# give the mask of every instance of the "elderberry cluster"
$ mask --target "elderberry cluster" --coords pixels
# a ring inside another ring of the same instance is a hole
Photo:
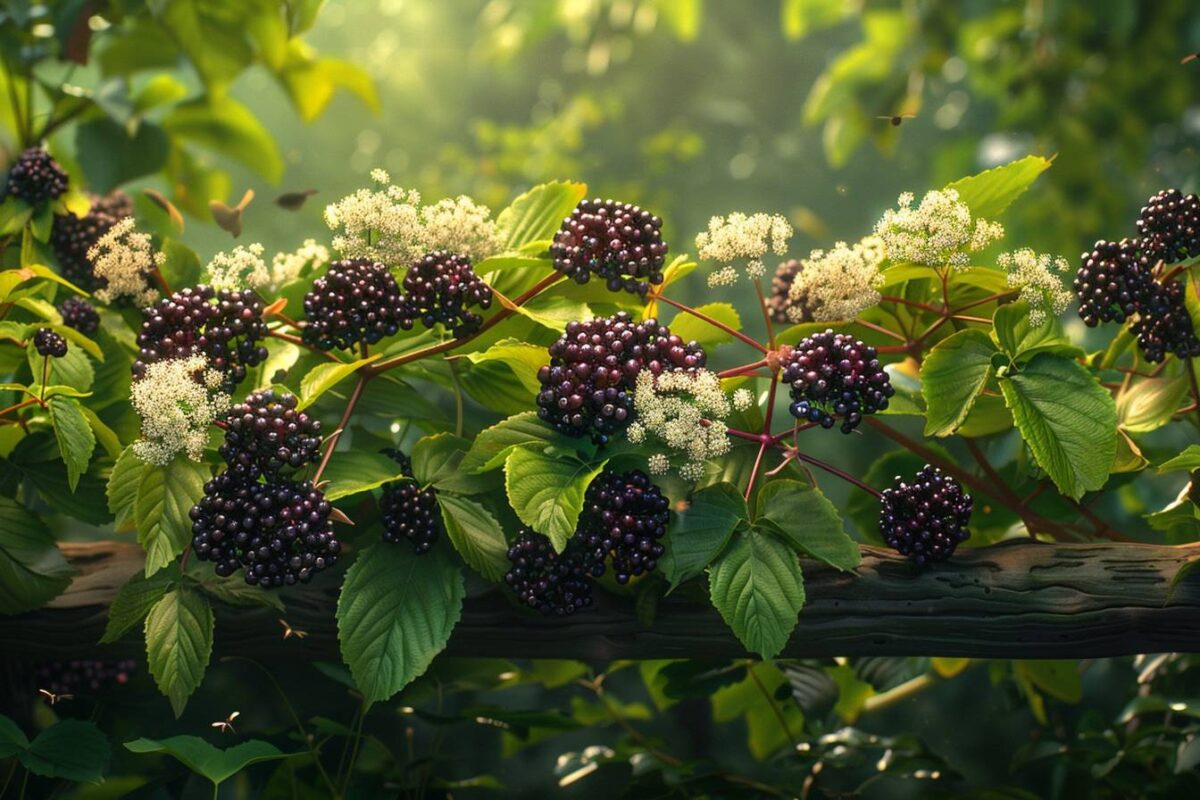
[[[706,352],[695,342],[686,343],[652,318],[636,324],[625,311],[610,317],[599,317],[583,322],[576,321],[568,324],[563,335],[549,349],[550,362],[539,370],[538,378],[542,388],[536,399],[539,416],[564,434],[576,437],[589,435],[598,443],[605,443],[609,436],[630,423],[633,412],[632,389],[638,373],[647,368],[656,376],[666,371],[699,369],[706,364]]]
[[[362,258],[332,262],[322,277],[316,279],[311,290],[305,296],[303,305],[307,322],[303,330],[303,339],[308,345],[323,350],[352,348],[361,343],[372,344],[399,331],[405,322],[401,311],[403,299],[398,285],[386,265]]]
[[[897,475],[893,485],[882,493],[879,523],[883,538],[890,546],[920,565],[948,559],[959,544],[970,537],[969,524],[973,506],[971,495],[965,493],[959,483],[931,465],[925,465],[910,484]]]
[[[38,663],[33,669],[35,688],[47,691],[54,695],[68,695],[77,696],[87,693],[96,693],[112,685],[125,685],[137,669],[138,663],[134,660],[88,660],[87,659]]]
[[[149,363],[197,355],[204,355],[210,366],[224,374],[222,389],[229,393],[246,378],[247,367],[255,366],[267,358],[267,348],[261,343],[269,333],[262,319],[263,305],[253,293],[227,290],[216,291],[205,285],[179,290],[142,311],[144,319],[137,339],[140,353],[132,368],[134,379],[142,378]]]
[[[440,513],[435,492],[432,488],[422,491],[414,480],[399,480],[385,484],[380,505],[383,528],[383,539],[390,543],[410,542],[417,554],[427,553],[432,547],[441,529]],[[399,450],[390,449],[383,452],[401,465],[401,473],[412,478],[411,460]]]
[[[1088,326],[1093,327],[1103,322],[1122,322],[1137,313],[1153,281],[1151,274],[1153,263],[1139,239],[1126,239],[1119,242],[1100,240],[1089,253],[1082,254],[1082,263],[1074,282],[1074,289],[1080,302],[1079,315]]]
[[[458,338],[477,331],[483,318],[468,309],[474,306],[484,309],[490,308],[493,294],[491,288],[476,275],[468,257],[439,251],[427,254],[412,264],[403,281],[402,326],[408,330],[417,319],[428,329],[440,322]]]
[[[64,337],[51,329],[42,327],[36,331],[33,338],[34,347],[38,354],[44,357],[61,358],[67,354],[68,346]]]
[[[788,324],[792,322],[806,322],[811,321],[811,313],[804,302],[797,303],[791,300],[789,295],[797,276],[803,270],[803,262],[796,259],[789,259],[779,264],[772,278],[771,293],[767,301],[767,306],[774,322],[780,324]],[[794,320],[788,313],[790,307],[798,307],[801,312],[800,318]]]
[[[1152,196],[1141,210],[1136,222],[1138,233],[1149,250],[1168,265],[1180,262],[1200,255],[1200,198],[1195,194],[1184,195],[1177,189],[1165,189]]]
[[[556,553],[547,537],[531,531],[523,529],[508,550],[507,555],[511,565],[504,579],[522,603],[546,615],[568,615],[593,604],[592,588],[587,579],[588,565],[574,536],[563,553]]]
[[[550,247],[550,254],[556,269],[580,284],[586,284],[593,274],[604,280],[610,291],[624,291],[644,296],[652,285],[662,284],[663,267],[668,248],[661,235],[662,219],[635,205],[607,200],[583,200],[563,222]]]
[[[875,349],[850,336],[827,330],[804,339],[795,347],[782,375],[783,382],[790,385],[791,402],[790,413],[798,419],[816,422],[826,429],[834,427],[836,417],[842,420],[841,431],[848,434],[857,427],[865,414],[871,414],[887,408],[894,391],[888,374],[877,359]]]
[[[233,407],[225,418],[225,436],[219,451],[231,470],[249,480],[263,476],[272,481],[284,473],[316,461],[321,443],[320,421],[297,409],[298,399],[292,394],[266,390],[250,394],[245,401]]]
[[[267,483],[253,481],[234,471],[224,471],[205,484],[203,497],[191,510],[193,550],[199,559],[213,562],[218,575],[227,577],[242,567],[247,584],[270,588],[309,582],[314,574],[336,563],[341,546],[333,531],[330,516],[332,509],[322,493],[309,482],[280,479]]]
[[[72,296],[63,301],[57,309],[65,325],[86,335],[94,334],[98,330],[100,319],[94,307],[82,299]]]
[[[660,540],[665,536],[670,516],[668,500],[643,472],[636,470],[624,473],[604,472],[592,481],[585,494],[584,506],[573,539],[577,539],[592,575],[598,577],[605,572],[605,563],[610,556],[615,579],[621,584],[627,583],[630,578],[654,571],[658,560],[664,554],[664,547]]]
[[[134,211],[132,202],[126,193],[117,191],[102,197],[92,196],[90,210],[81,218],[70,212],[55,216],[50,238],[50,243],[64,278],[89,291],[102,287],[105,282],[95,276],[92,264],[86,255],[98,240],[123,218],[132,216]]]
[[[68,176],[58,163],[41,146],[33,146],[26,149],[19,155],[9,172],[6,187],[6,194],[20,199],[31,206],[37,206],[49,200],[57,199],[67,191],[68,183]]]

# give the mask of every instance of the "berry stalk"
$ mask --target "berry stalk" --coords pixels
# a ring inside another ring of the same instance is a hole
[[[350,397],[346,407],[336,429],[330,434],[325,452],[312,479],[314,485],[319,483],[322,475],[325,470],[343,432],[348,424],[357,404],[361,398],[365,387],[372,376],[363,370]]]
[[[769,349],[751,337],[699,311],[677,301],[671,299],[661,294],[656,299],[695,317],[719,330],[724,332],[763,353],[768,353]]]

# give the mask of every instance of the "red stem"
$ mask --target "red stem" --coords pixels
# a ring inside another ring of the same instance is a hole
[[[837,477],[878,498],[882,498],[882,493],[846,472],[830,464],[799,451],[792,453],[796,458],[821,469]]]
[[[333,431],[328,440],[326,450],[318,467],[312,479],[314,485],[318,484],[322,475],[328,464],[340,438],[344,431],[370,377],[364,370],[361,374],[349,400],[337,428]]]
[[[693,316],[722,331],[763,353],[767,353],[769,349],[752,338],[709,316],[690,307],[664,296],[660,296],[656,299]]]
[[[902,342],[906,342],[906,337],[887,328],[860,318],[855,320],[854,323]]]
[[[932,306],[927,304],[896,296],[888,295],[881,295],[881,301],[904,305],[920,309],[931,313],[940,315],[944,313],[944,309]]]

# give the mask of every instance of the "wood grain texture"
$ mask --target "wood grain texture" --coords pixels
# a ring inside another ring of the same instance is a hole
[[[804,562],[808,601],[784,656],[823,657],[838,655],[929,655],[1012,658],[1080,658],[1167,651],[1200,651],[1200,568],[1170,590],[1179,567],[1200,556],[1200,546],[1176,547],[1138,544],[1046,544],[1015,540],[986,548],[963,550],[948,562],[921,570],[889,551],[864,546],[862,567],[853,575],[813,562]],[[664,598],[649,629],[636,622],[631,601],[599,591],[597,608],[568,618],[543,618],[515,608],[498,589],[470,597],[447,651],[450,655],[519,658],[573,658],[599,661],[617,658],[734,657],[746,654],[712,608],[681,595]],[[82,571],[70,588],[48,608],[16,617],[0,617],[0,652],[40,658],[140,652],[142,645],[136,633],[110,649],[94,645],[103,630],[108,600],[141,563],[141,549],[130,543],[63,544],[66,555]],[[286,596],[288,623],[309,633],[305,639],[283,639],[276,611],[219,606],[215,653],[274,658],[337,659],[337,641],[333,615],[338,579],[328,575]]]

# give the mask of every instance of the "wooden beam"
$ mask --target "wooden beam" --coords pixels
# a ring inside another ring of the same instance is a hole
[[[1200,545],[1176,547],[1140,544],[1045,544],[1022,540],[962,551],[948,562],[921,570],[888,550],[864,546],[862,564],[856,574],[841,573],[817,562],[804,562],[808,601],[784,655],[792,657],[938,655],[989,658],[1081,658],[1168,651],[1200,652],[1200,568],[1172,588],[1176,573],[1189,560],[1200,557]],[[499,589],[487,589],[469,599],[446,652],[455,656],[605,660],[621,658],[722,658],[746,655],[715,611],[685,589],[660,601],[653,625],[646,629],[636,621],[630,600],[598,590],[598,606],[567,618],[545,618],[514,607]],[[139,653],[143,645],[135,634],[110,649],[94,645],[103,631],[107,604],[124,581],[141,567],[142,551],[131,543],[63,544],[63,551],[82,571],[70,588],[47,608],[17,617],[0,617],[0,653],[39,658]],[[283,640],[276,611],[219,607],[215,651],[262,658],[338,658],[334,611],[337,579],[323,574],[311,585],[286,594],[288,623],[309,633],[308,638]]]

